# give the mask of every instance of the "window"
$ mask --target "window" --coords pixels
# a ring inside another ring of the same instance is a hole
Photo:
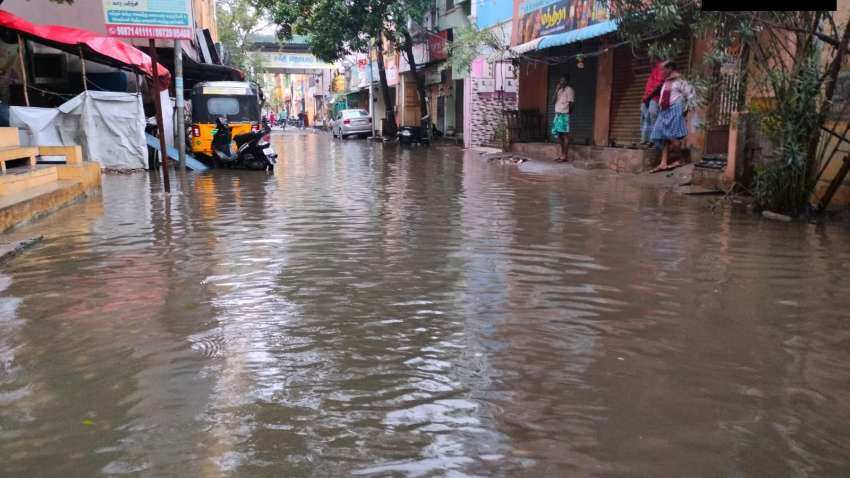
[[[445,6],[446,11],[451,10],[453,7],[454,9],[454,0],[446,0],[446,8]]]
[[[49,80],[54,80],[63,79],[65,75],[65,54],[44,54],[38,53],[33,55],[33,75],[36,81]]]
[[[344,118],[349,118],[368,117],[369,113],[367,111],[360,109],[356,109],[358,110],[345,110],[342,114],[346,117]]]
[[[207,109],[209,114],[215,116],[229,116],[238,115],[240,110],[239,107],[239,102],[236,98],[230,97],[210,97],[207,101]]]

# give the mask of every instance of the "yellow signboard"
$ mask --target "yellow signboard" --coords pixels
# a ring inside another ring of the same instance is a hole
[[[345,92],[346,87],[346,80],[344,75],[337,75],[333,81],[333,91],[339,93]]]

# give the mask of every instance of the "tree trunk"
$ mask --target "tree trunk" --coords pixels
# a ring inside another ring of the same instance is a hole
[[[431,131],[427,126],[431,124],[431,119],[429,115],[427,97],[425,88],[424,79],[417,67],[413,50],[413,40],[409,32],[405,30],[403,33],[404,39],[403,44],[403,48],[407,57],[408,62],[410,66],[410,70],[414,77],[416,83],[420,101],[420,125],[423,129],[423,134],[427,134]]]
[[[383,51],[384,50],[383,37],[379,33],[376,43],[376,52],[379,74],[379,80],[385,106],[385,119],[382,136],[385,132],[390,138],[394,138],[396,133],[395,104],[390,97],[390,93],[386,75]]]

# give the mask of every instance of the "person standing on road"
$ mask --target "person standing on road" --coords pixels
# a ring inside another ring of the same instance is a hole
[[[561,76],[555,90],[555,116],[553,122],[551,131],[554,136],[558,137],[561,148],[561,154],[556,160],[556,162],[565,162],[569,161],[568,157],[570,122],[570,116],[575,98],[575,93],[573,89],[569,84],[569,80],[568,76]]]
[[[685,119],[694,101],[696,95],[692,85],[682,78],[675,63],[671,61],[665,65],[665,80],[660,92],[660,111],[651,134],[651,139],[661,151],[661,160],[659,166],[650,172],[657,172],[672,169],[680,165],[679,161],[668,165],[669,150],[673,144],[680,150],[681,141],[688,135],[687,125]]]
[[[646,83],[641,105],[641,145],[651,145],[650,136],[658,114],[660,97],[660,91],[663,85],[665,78],[665,65],[669,62],[658,59],[655,64]]]

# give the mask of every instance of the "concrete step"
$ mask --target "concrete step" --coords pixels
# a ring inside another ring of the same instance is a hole
[[[0,175],[0,196],[8,196],[41,186],[55,183],[59,180],[57,167],[48,165],[39,165],[34,168],[26,167],[28,166],[7,169],[6,174]]]
[[[20,192],[0,197],[0,232],[4,232],[18,225],[32,221],[86,196],[90,192],[80,182],[72,180],[62,180],[51,183],[41,185]]]

